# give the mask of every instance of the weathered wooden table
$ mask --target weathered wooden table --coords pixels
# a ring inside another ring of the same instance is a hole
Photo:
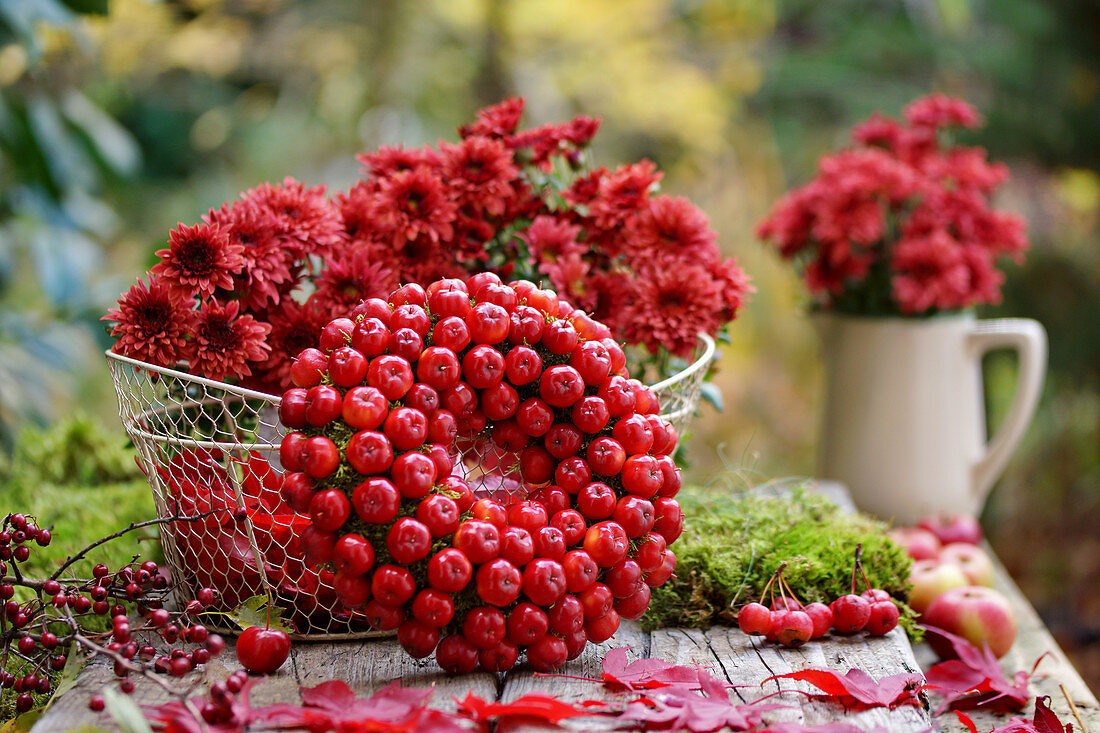
[[[736,628],[716,627],[707,630],[663,629],[645,633],[635,623],[625,623],[616,636],[601,645],[590,645],[578,659],[568,663],[559,673],[575,677],[599,677],[604,656],[609,649],[629,645],[631,658],[651,656],[682,665],[701,664],[736,686],[731,693],[745,703],[780,690],[775,681],[760,685],[766,677],[811,667],[862,668],[876,678],[906,672],[917,672],[936,661],[932,652],[920,645],[915,651],[899,628],[882,638],[830,636],[797,649],[786,649],[743,634]],[[599,683],[567,678],[538,676],[523,667],[500,676],[483,672],[454,676],[441,672],[432,660],[414,661],[402,652],[395,638],[363,641],[295,644],[290,659],[279,672],[253,687],[252,698],[254,705],[300,701],[299,687],[341,678],[362,696],[400,678],[408,686],[435,686],[431,705],[450,710],[469,691],[484,699],[508,702],[530,692],[545,692],[568,702],[611,697]],[[1049,652],[1032,683],[1033,693],[1052,697],[1052,707],[1063,721],[1074,722],[1074,728],[1100,732],[1100,705],[1006,573],[998,567],[997,587],[1011,598],[1021,623],[1017,643],[1002,662],[1008,674],[1030,667],[1041,654]],[[771,698],[788,706],[766,715],[767,721],[798,721],[809,724],[843,719],[866,729],[880,728],[891,731],[965,730],[952,713],[935,719],[929,711],[908,705],[889,712],[882,708],[846,713],[841,707],[794,692]],[[111,728],[110,719],[88,711],[87,700],[114,680],[109,665],[97,661],[86,668],[75,687],[59,698],[33,728],[34,733],[66,731],[88,725]],[[207,682],[223,679],[237,667],[231,647],[199,672]],[[156,703],[167,699],[159,687],[139,681],[133,698],[140,703]],[[1007,721],[1009,716],[976,713],[971,715],[983,732]],[[597,718],[582,718],[562,725],[585,730],[601,727]],[[807,684],[781,679],[783,690],[817,691]],[[835,487],[823,486],[826,491],[842,500]],[[1071,699],[1079,719],[1070,710]]]

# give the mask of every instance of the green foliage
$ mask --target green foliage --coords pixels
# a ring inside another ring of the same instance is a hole
[[[688,517],[683,535],[673,547],[679,559],[675,577],[653,591],[650,609],[641,621],[650,628],[670,626],[704,627],[718,623],[733,624],[736,617],[734,608],[760,599],[765,586],[780,562],[787,562],[784,577],[801,602],[828,602],[849,591],[856,544],[863,543],[862,561],[870,583],[904,602],[910,589],[907,580],[910,562],[904,551],[885,536],[885,525],[862,514],[847,514],[825,497],[797,489],[788,496],[742,495],[717,502],[715,494],[685,494],[683,504]],[[903,626],[913,634],[912,612],[902,603]],[[856,590],[861,593],[864,587],[859,579]]]
[[[81,24],[81,14],[106,12],[105,0],[7,0],[0,5],[0,46],[5,49],[4,79],[0,86],[0,255],[0,450],[10,450],[20,422],[31,421],[41,424],[54,417],[64,401],[73,399],[73,376],[85,367],[105,341],[97,319],[101,315],[104,260],[102,242],[117,233],[119,219],[102,195],[106,185],[135,174],[141,155],[131,135],[79,88],[82,47],[88,45]]]
[[[247,599],[234,611],[226,615],[243,630],[253,626],[282,630],[288,633],[294,633],[294,629],[282,616],[284,609],[271,603],[267,595],[256,595]]]
[[[53,539],[47,548],[36,547],[25,567],[28,572],[48,574],[65,558],[95,540],[114,533],[131,523],[150,519],[156,515],[151,492],[142,474],[136,469],[132,451],[125,447],[120,437],[106,433],[85,418],[76,417],[58,423],[46,430],[26,429],[20,434],[12,459],[0,461],[0,484],[3,488],[3,512],[20,512],[36,516],[40,526],[52,528]],[[114,567],[129,561],[136,553],[158,562],[162,557],[155,531],[130,533],[97,548],[76,566],[77,573],[87,573],[95,563],[102,562]]]

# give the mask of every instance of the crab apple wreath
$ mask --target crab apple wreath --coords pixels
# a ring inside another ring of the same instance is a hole
[[[624,353],[604,325],[527,280],[505,285],[496,275],[481,272],[467,281],[449,279],[398,288],[387,300],[369,298],[324,327],[318,346],[299,353],[290,371],[295,387],[284,393],[279,414],[291,431],[281,443],[285,501],[311,518],[300,539],[308,563],[335,570],[333,585],[343,603],[379,630],[395,630],[404,649],[416,659],[432,655],[449,672],[510,669],[523,652],[534,669],[547,672],[578,656],[588,641],[602,642],[614,634],[622,618],[637,619],[648,608],[650,589],[666,582],[677,564],[670,546],[682,532],[683,514],[676,499],[681,475],[670,455],[678,439],[672,425],[658,416],[658,402],[651,390],[626,374]],[[461,461],[491,445],[497,460],[480,462],[478,479]],[[523,483],[509,478],[517,468]]]

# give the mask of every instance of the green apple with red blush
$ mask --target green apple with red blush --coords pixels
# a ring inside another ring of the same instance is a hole
[[[909,595],[908,605],[919,614],[923,614],[940,595],[953,588],[970,585],[969,581],[962,569],[954,563],[942,563],[937,560],[920,560],[913,563],[910,573],[909,580],[913,587]]]
[[[922,624],[943,630],[961,637],[980,649],[984,644],[998,658],[1003,657],[1014,643],[1017,633],[1017,621],[1013,607],[1004,595],[993,589],[980,586],[963,586],[948,590],[940,595],[923,614]],[[928,634],[927,639],[933,650],[943,659],[956,657],[949,641],[933,632]]]
[[[961,568],[963,572],[967,577],[970,585],[990,587],[994,586],[995,572],[993,562],[987,553],[978,546],[962,542],[945,544],[939,556],[940,563],[953,563]]]

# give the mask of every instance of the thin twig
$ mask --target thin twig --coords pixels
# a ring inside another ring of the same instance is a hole
[[[1083,733],[1088,733],[1088,730],[1080,716],[1078,709],[1065,687],[1064,684],[1060,683],[1059,687],[1068,705],[1082,732]]]
[[[62,563],[48,579],[57,579],[66,569],[85,556],[90,551],[107,542],[120,537],[134,530],[158,525],[180,521],[192,522],[200,520],[219,512],[226,511],[223,509],[216,509],[191,516],[181,516],[177,514],[171,517],[158,518],[130,524],[121,530],[93,542]]]

